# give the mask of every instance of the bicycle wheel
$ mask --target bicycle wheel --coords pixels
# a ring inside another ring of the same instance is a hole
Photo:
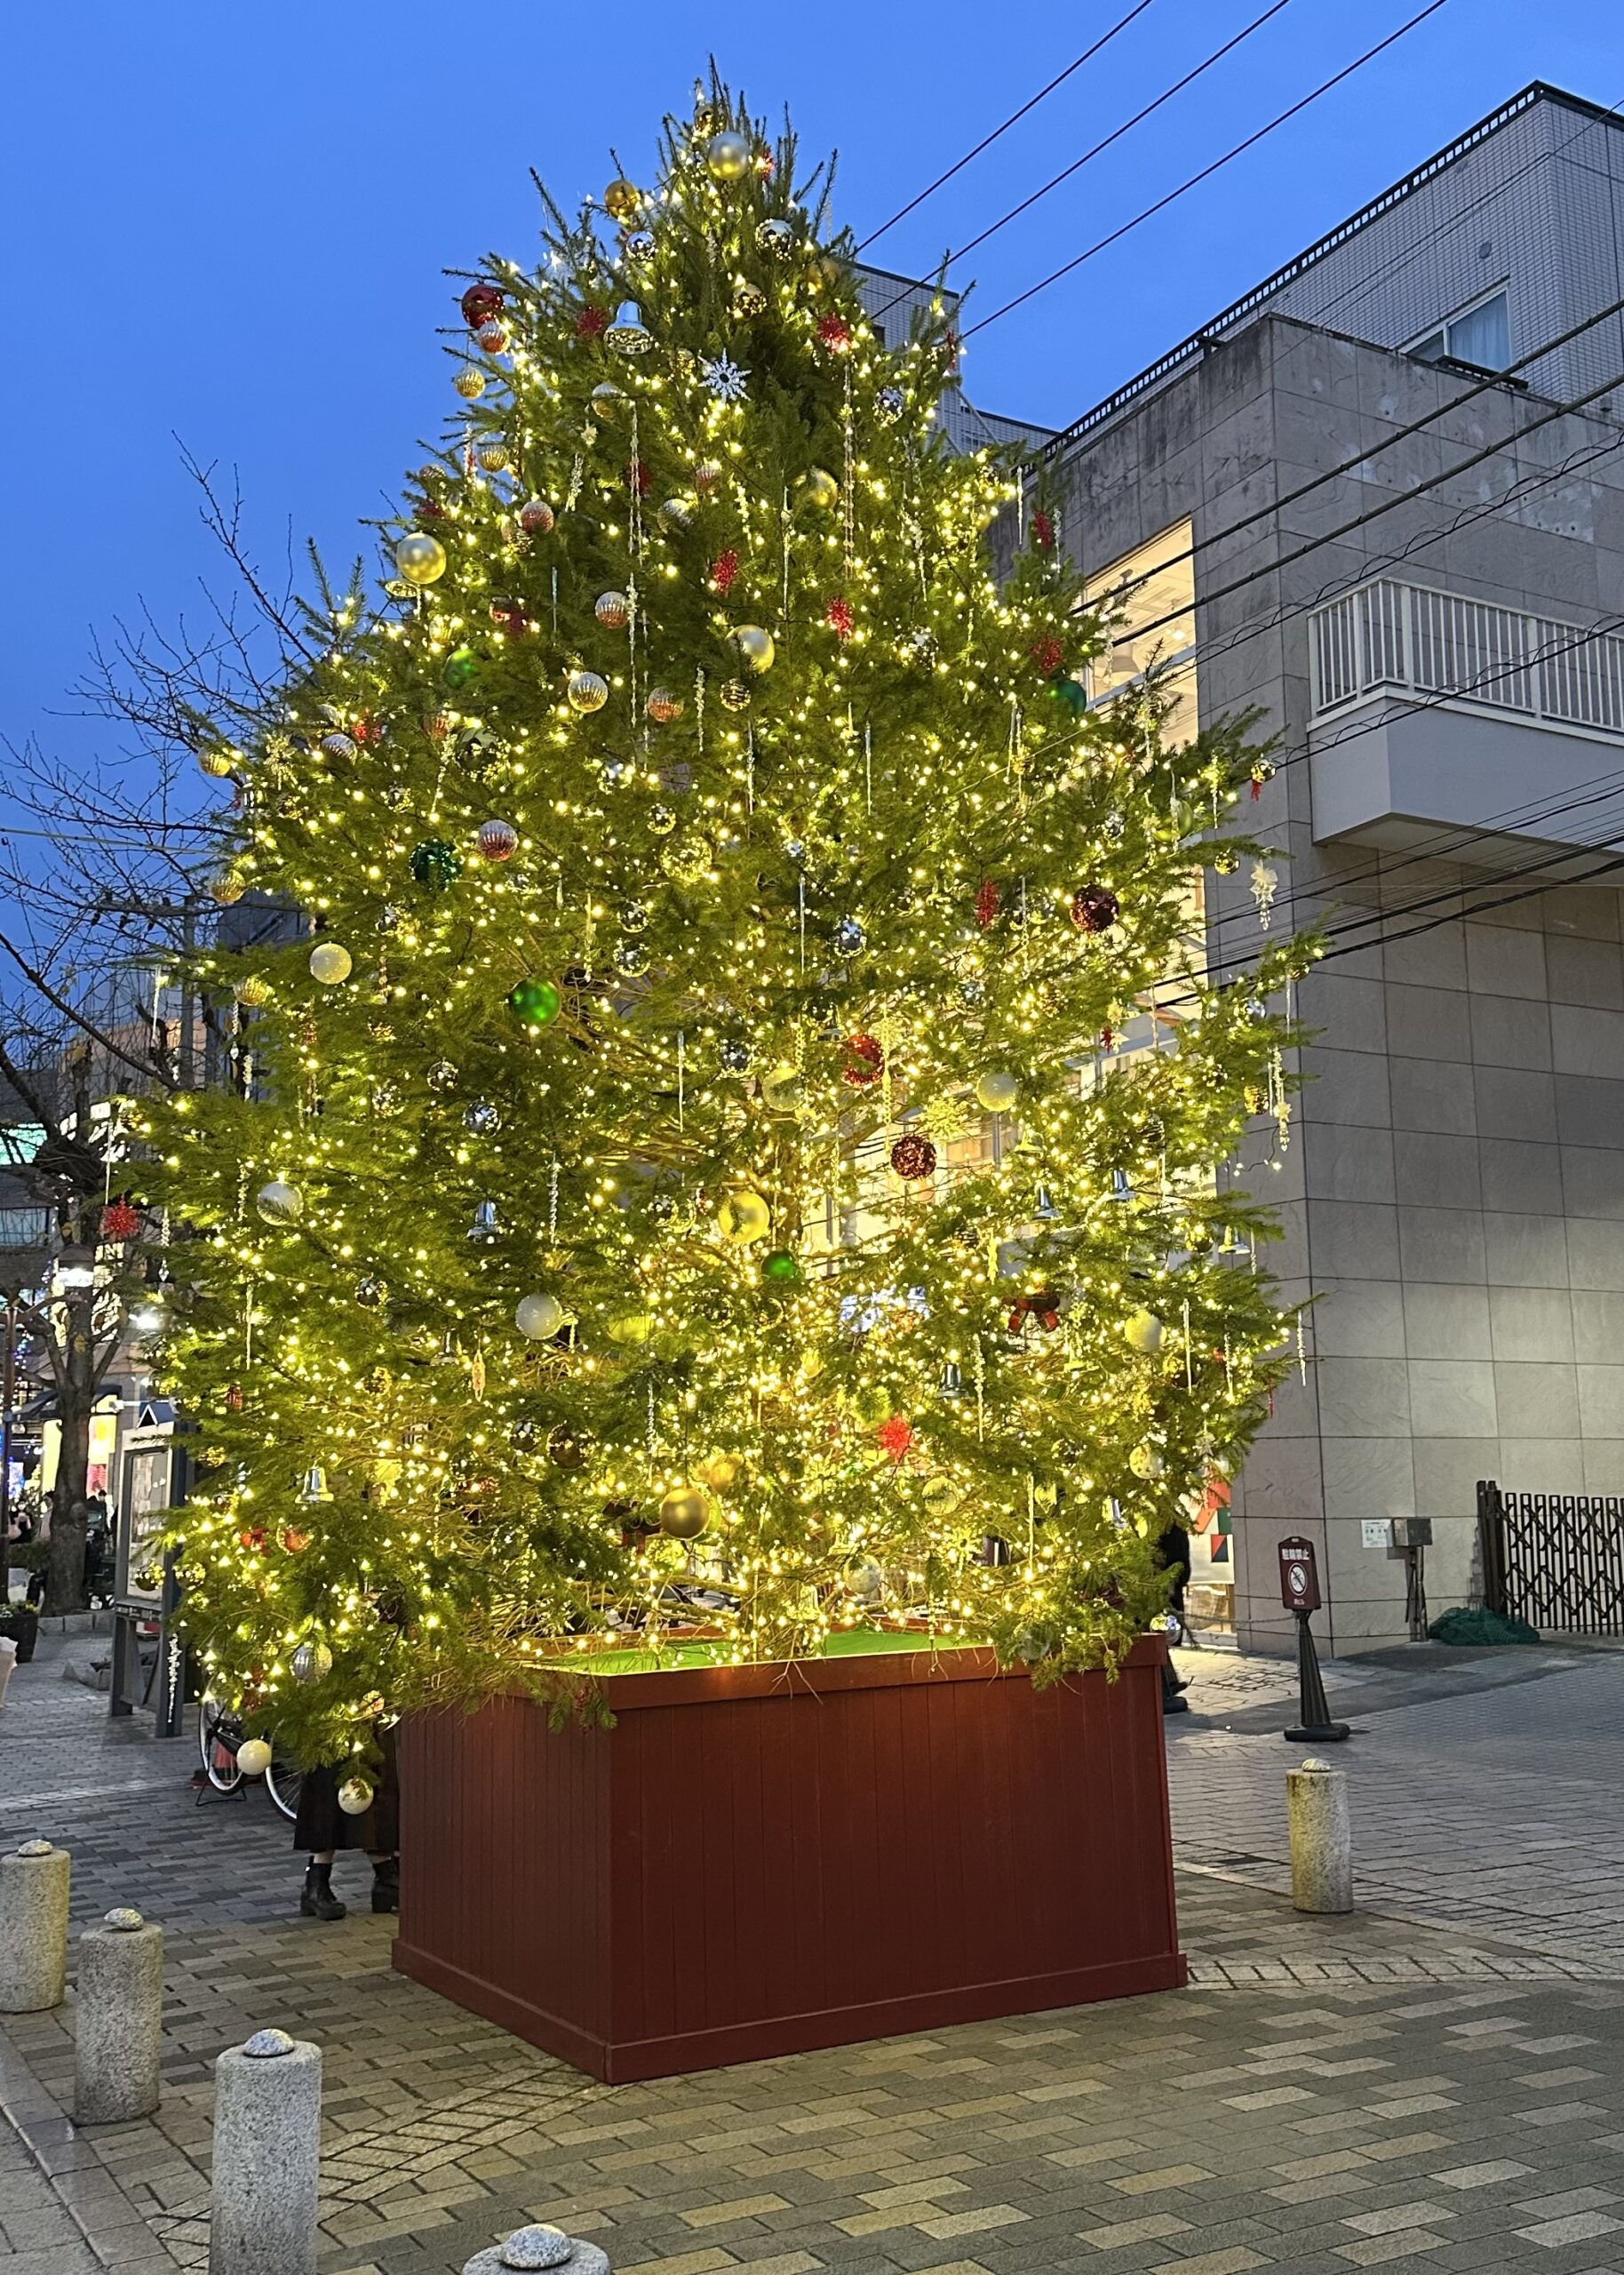
[[[267,1790],[275,1807],[291,1823],[297,1817],[302,1784],[302,1770],[287,1756],[277,1750],[275,1736],[272,1733],[273,1759],[265,1778]]]
[[[243,1773],[237,1765],[236,1754],[242,1730],[235,1718],[206,1694],[200,1702],[198,1729],[199,1748],[203,1768],[210,1784],[222,1793],[232,1792],[243,1783]]]

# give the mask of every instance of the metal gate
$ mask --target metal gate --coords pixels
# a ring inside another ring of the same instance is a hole
[[[1624,1499],[1612,1497],[1507,1492],[1492,1481],[1477,1483],[1477,1507],[1485,1606],[1502,1616],[1520,1617],[1540,1632],[1624,1636]]]

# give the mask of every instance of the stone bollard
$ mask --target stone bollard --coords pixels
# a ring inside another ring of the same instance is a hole
[[[163,1932],[131,1908],[109,1911],[101,1925],[88,1929],[79,1940],[75,2033],[75,2119],[81,2123],[123,2121],[154,2113],[159,2106],[163,1968]]]
[[[223,2053],[216,2066],[210,2275],[314,2275],[317,2255],[317,2191],[320,2142],[322,2057],[320,2048],[272,2028],[256,2032],[241,2047]]]
[[[35,1840],[0,1857],[0,2013],[15,2014],[45,2010],[61,2003],[65,1993],[70,1873],[70,1855],[43,1840]]]
[[[527,2227],[513,2232],[501,2243],[482,2250],[465,2263],[462,2275],[511,2275],[511,2271],[561,2271],[561,2275],[609,2275],[609,2262],[601,2248],[585,2241],[573,2239],[554,2228],[538,2225]]]
[[[1294,1908],[1310,1913],[1348,1913],[1354,1909],[1349,1811],[1345,1775],[1318,1757],[1308,1757],[1286,1775]]]

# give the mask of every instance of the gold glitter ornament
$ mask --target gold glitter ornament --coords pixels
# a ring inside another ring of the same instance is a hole
[[[569,705],[580,714],[591,714],[603,707],[609,698],[609,686],[603,677],[595,672],[583,669],[572,673],[568,682],[567,693]]]

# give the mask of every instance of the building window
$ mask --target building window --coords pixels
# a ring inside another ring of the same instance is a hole
[[[1429,363],[1448,360],[1491,371],[1503,371],[1510,363],[1508,294],[1502,289],[1451,318],[1410,347],[1407,353]]]
[[[1163,734],[1170,746],[1191,740],[1197,730],[1192,530],[1187,520],[1163,531],[1139,550],[1089,578],[1084,588],[1083,607],[1101,613],[1112,636],[1112,644],[1090,665],[1087,677],[1090,699],[1096,704],[1152,675],[1174,704]]]

